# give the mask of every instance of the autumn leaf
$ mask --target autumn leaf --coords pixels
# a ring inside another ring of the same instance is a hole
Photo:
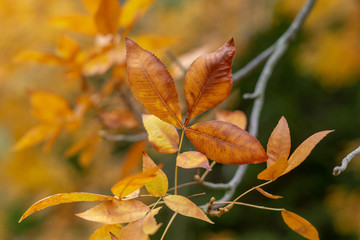
[[[199,123],[185,129],[186,135],[197,150],[206,155],[208,158],[220,163],[227,164],[239,164],[260,163],[266,161],[267,157],[265,151],[259,141],[252,135],[240,128],[230,123],[218,121],[208,121],[206,122]]]
[[[223,110],[218,109],[217,111],[216,109],[216,120],[221,121],[223,121],[231,123],[239,127],[244,130],[246,129],[247,121],[247,119],[245,113],[241,111],[237,110],[233,111],[229,111]]]
[[[204,168],[207,170],[211,171],[207,157],[201,153],[196,151],[189,151],[181,153],[177,156],[176,161],[177,166],[188,169],[195,168]]]
[[[70,16],[63,16],[50,19],[50,23],[56,26],[77,32],[89,35],[96,35],[98,31],[98,30],[92,17],[82,14],[74,14]]]
[[[143,156],[143,151],[144,153],[146,143],[145,140],[134,143],[134,144],[131,145],[127,151],[125,157],[124,156],[124,161],[121,169],[120,178],[123,178],[127,176],[137,168],[140,164],[140,162]]]
[[[186,73],[184,84],[184,89],[187,106],[187,118],[185,125],[193,118],[205,111],[221,103],[229,94],[232,87],[232,82],[233,82],[231,70],[232,59],[235,53],[234,39],[231,39],[215,52],[201,56],[194,61]]]
[[[281,213],[284,221],[291,229],[299,234],[304,237],[311,240],[318,240],[319,236],[317,231],[314,226],[305,219],[296,214],[286,210],[282,210]]]
[[[38,51],[31,50],[27,50],[18,54],[15,59],[18,62],[24,62],[31,61],[46,64],[56,66],[60,66],[64,64],[64,59],[54,54],[38,52]]]
[[[187,198],[180,195],[168,195],[163,198],[166,205],[168,207],[172,210],[177,213],[185,216],[199,219],[210,223],[213,224],[213,223],[206,215],[197,205]]]
[[[145,184],[145,186],[148,192],[155,197],[161,197],[165,195],[167,193],[168,189],[168,179],[165,173],[160,169],[156,172],[156,176],[154,179],[149,182]],[[145,171],[149,169],[157,167],[157,166],[149,156],[144,152],[143,155],[143,171]]]
[[[166,68],[160,60],[150,52],[141,48],[139,45],[132,40],[126,38],[126,46],[127,56],[126,54],[128,77],[130,88],[136,97],[150,113],[156,116],[162,120],[175,126],[181,129],[182,123],[180,109],[178,101],[178,95],[176,91],[175,85],[173,80]]]
[[[286,119],[282,116],[277,125],[274,129],[269,138],[267,148],[267,156],[268,154],[269,158],[267,161],[267,166],[269,167],[276,162],[279,158],[283,157],[286,159],[288,159],[290,152],[291,145],[290,132]]]
[[[259,174],[258,174],[257,178],[263,180],[275,180],[282,175],[283,175],[284,170],[286,169],[288,165],[288,161],[286,157],[285,159],[285,156],[281,156],[276,162],[269,167],[268,167]]]
[[[76,56],[81,50],[81,49],[78,43],[73,39],[65,35],[58,40],[58,41],[56,50],[58,55],[67,60],[68,61],[69,61],[73,60]]]
[[[148,206],[141,202],[136,200],[114,200],[110,201],[106,201],[84,212],[75,215],[86,220],[98,222],[108,224],[112,224],[125,223],[135,221],[143,217],[150,209]]]
[[[116,196],[120,198],[120,199],[130,194],[141,187],[150,182],[157,176],[156,172],[162,167],[160,166],[158,167],[151,168],[139,173],[130,176],[125,178],[116,183],[111,189],[112,193]]]
[[[125,111],[117,110],[110,110],[100,114],[100,117],[104,124],[106,126],[110,128],[123,128],[130,129],[135,128],[139,126],[139,122],[136,118],[133,113]]]
[[[266,197],[270,198],[271,199],[279,199],[284,197],[278,195],[274,195],[266,191],[259,187],[255,187],[256,190]]]
[[[37,202],[30,207],[22,216],[19,221],[20,222],[27,217],[33,213],[48,207],[64,203],[78,202],[83,201],[101,201],[110,200],[114,199],[114,197],[96,194],[80,192],[74,192],[72,193],[62,193],[53,195],[45,198]]]
[[[90,236],[88,240],[111,240],[111,238],[109,234],[110,232],[117,236],[120,230],[123,228],[122,225],[118,224],[106,224],[108,225],[104,225],[99,228]]]
[[[127,0],[124,5],[123,8],[123,13],[120,18],[119,23],[120,27],[126,28],[130,25],[132,25],[145,14],[148,9],[153,2],[153,0]]]
[[[156,150],[162,153],[169,154],[177,152],[179,143],[179,136],[176,129],[172,125],[165,122],[153,115],[149,115],[143,114],[142,117],[144,126],[148,134],[149,141],[153,146]]]
[[[119,19],[121,11],[121,7],[119,1],[117,0],[102,0],[100,3],[99,7],[95,15],[95,23],[100,33],[104,35],[110,34],[115,35],[118,29],[118,23],[117,19]]]
[[[163,224],[158,224],[154,216],[158,214],[162,207],[158,207],[158,208],[152,210],[144,217],[143,222],[143,230],[145,234],[151,235],[155,234],[161,226]]]

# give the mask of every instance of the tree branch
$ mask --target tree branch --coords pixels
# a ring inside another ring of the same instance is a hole
[[[259,124],[259,120],[264,101],[265,92],[266,86],[275,66],[288,48],[290,43],[295,37],[315,4],[316,0],[308,0],[295,18],[287,30],[274,44],[259,55],[242,69],[235,73],[236,77],[235,76],[236,81],[246,75],[268,58],[256,85],[254,93],[250,94],[245,94],[244,98],[248,99],[255,98],[254,104],[250,118],[249,133],[256,137],[258,132]],[[213,189],[226,189],[224,196],[217,202],[225,202],[230,200],[233,196],[237,187],[240,183],[247,169],[247,165],[240,165],[232,179],[227,183],[221,183],[219,184],[204,182],[203,185]]]
[[[336,176],[340,174],[344,171],[345,171],[348,165],[353,158],[359,154],[360,154],[360,145],[359,147],[347,155],[342,161],[342,162],[341,166],[336,166],[333,170],[333,175]]]

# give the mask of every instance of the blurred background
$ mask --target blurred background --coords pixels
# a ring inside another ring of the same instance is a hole
[[[79,203],[57,206],[37,213],[18,224],[19,218],[30,205],[42,198],[56,193],[78,191],[110,194],[110,188],[118,179],[140,168],[140,161],[132,161],[134,166],[130,167],[128,159],[137,159],[144,148],[156,161],[165,163],[164,171],[172,173],[175,155],[158,155],[149,145],[106,141],[97,136],[100,129],[112,134],[140,132],[142,128],[128,108],[134,100],[128,95],[124,65],[124,49],[122,37],[128,36],[156,54],[168,67],[180,90],[184,74],[178,66],[177,61],[187,68],[194,59],[202,54],[213,51],[234,36],[236,53],[233,63],[234,73],[277,40],[286,29],[305,1],[277,0],[226,0],[157,0],[121,1],[122,13],[113,12],[115,26],[98,27],[104,16],[95,11],[100,0],[49,0],[45,2],[34,0],[1,0],[0,5],[0,20],[2,24],[0,42],[0,239],[30,239],[34,240],[57,239],[87,239],[100,224],[85,221],[73,215],[95,205]],[[360,144],[360,2],[356,0],[328,0],[318,2],[297,37],[276,67],[267,87],[265,102],[260,121],[259,139],[264,146],[281,116],[285,116],[289,124],[292,141],[292,151],[303,141],[317,131],[336,129],[318,145],[304,163],[266,188],[271,193],[284,196],[282,200],[269,200],[256,193],[249,194],[244,202],[272,207],[283,207],[300,215],[308,220],[318,229],[321,239],[360,239],[360,158],[354,159],[344,173],[334,178],[331,171],[350,152]],[[285,225],[278,213],[243,207],[234,207],[229,214],[225,214],[212,225],[178,216],[169,231],[167,239],[205,239],[209,240],[252,239],[303,239]],[[230,97],[219,107],[229,110],[240,109],[250,116],[252,100],[242,100],[242,94],[252,92],[263,66],[235,84]],[[260,164],[249,168],[237,192],[241,193],[260,182],[255,177],[266,165]],[[231,178],[235,167],[216,166],[214,170],[217,174],[209,174],[209,181],[224,182]],[[221,197],[223,193],[209,191],[209,195],[196,198],[197,203],[206,203],[211,196]],[[197,186],[182,190],[185,196],[208,190]],[[195,172],[182,170],[180,182],[190,181]],[[171,216],[163,210],[157,218],[159,222],[167,222]],[[211,119],[215,114],[211,111],[201,116],[202,119]],[[33,135],[20,142],[24,135],[34,128]],[[113,29],[121,34],[112,38]],[[158,234],[151,239],[160,239]]]

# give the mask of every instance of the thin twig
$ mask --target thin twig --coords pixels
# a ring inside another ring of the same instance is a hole
[[[342,161],[341,166],[336,166],[333,170],[333,175],[336,176],[340,174],[344,171],[345,171],[348,165],[353,158],[359,154],[360,154],[360,145],[359,147],[347,155]]]
[[[102,130],[100,132],[99,130],[99,135],[104,139],[110,141],[118,142],[122,141],[123,142],[135,142],[147,139],[148,137],[147,133],[143,133],[130,135],[119,134],[115,135],[111,135],[106,132]]]
[[[293,21],[285,33],[277,40],[273,46],[274,50],[270,47],[257,57],[259,60],[253,62],[254,64],[249,66],[257,66],[265,59],[269,57],[263,69],[256,85],[254,93],[244,95],[244,98],[254,98],[254,104],[250,118],[249,133],[256,137],[259,129],[259,120],[264,101],[265,92],[266,86],[276,64],[288,48],[289,44],[295,37],[317,0],[308,0]],[[227,189],[223,197],[219,202],[226,202],[230,200],[234,194],[237,187],[240,183],[246,171],[248,165],[240,165],[238,168],[232,179],[226,184],[217,184],[204,182],[203,185],[215,189]],[[248,71],[243,70],[245,71],[236,74],[240,77]],[[270,53],[270,57],[266,55]],[[253,68],[249,67],[250,71]]]

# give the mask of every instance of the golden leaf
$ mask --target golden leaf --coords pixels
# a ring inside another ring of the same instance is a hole
[[[233,38],[215,52],[201,56],[194,61],[188,70],[185,77],[184,88],[185,96],[187,104],[187,118],[185,125],[193,118],[205,111],[221,103],[229,94],[232,87],[232,82],[233,82],[231,70],[232,59],[235,52],[235,48]]]
[[[259,187],[255,187],[256,190],[266,197],[270,198],[271,199],[279,199],[284,197],[278,195],[274,195],[266,191]]]
[[[124,156],[124,161],[121,169],[120,178],[123,178],[127,176],[136,169],[136,168],[140,166],[140,160],[142,159],[143,153],[145,149],[145,140],[134,143],[134,144],[131,145],[127,151],[125,157]]]
[[[246,128],[247,123],[247,119],[245,113],[241,111],[237,110],[233,111],[227,111],[218,109],[216,112],[216,120],[221,121],[229,122],[245,130]]]
[[[206,155],[208,158],[220,163],[227,164],[239,164],[260,163],[266,161],[267,157],[265,151],[259,141],[252,135],[240,128],[230,123],[218,121],[208,121],[206,122],[199,123],[185,129],[186,135],[197,150]]]
[[[160,169],[156,172],[156,177],[145,185],[146,188],[149,193],[155,197],[161,197],[165,195],[168,190],[168,179],[165,173]],[[157,166],[149,156],[144,152],[143,155],[143,171],[153,168]]]
[[[27,50],[22,52],[16,56],[15,60],[20,62],[27,61],[32,61],[45,64],[57,66],[60,66],[65,64],[65,60],[60,57],[50,53],[44,53],[36,51],[31,50]]]
[[[116,236],[123,227],[119,224],[106,224],[108,225],[104,225],[99,228],[90,236],[88,240],[111,240],[110,232]]]
[[[164,121],[180,128],[182,127],[181,115],[178,100],[178,95],[176,91],[175,85],[173,80],[166,68],[160,60],[150,52],[141,48],[139,45],[132,40],[126,38],[127,62],[128,80],[132,91],[136,97],[145,107],[149,112]]]
[[[92,17],[85,15],[77,14],[77,15],[58,17],[51,19],[51,24],[52,24],[59,27],[71,30],[77,32],[89,35],[96,35],[98,31],[96,26]]]
[[[158,224],[154,216],[158,214],[158,213],[162,207],[158,207],[158,208],[152,210],[144,217],[143,222],[143,230],[145,234],[151,235],[155,234],[161,226],[163,224]]]
[[[112,224],[125,223],[135,221],[142,218],[150,209],[148,206],[141,202],[136,200],[114,200],[110,201],[106,201],[84,212],[75,215],[86,220],[98,222],[108,224]]]
[[[120,18],[119,21],[120,27],[126,28],[130,26],[128,25],[133,25],[136,21],[144,15],[151,4],[152,4],[153,0],[127,0],[124,5],[123,8],[123,13]]]
[[[311,240],[319,240],[319,236],[317,231],[314,226],[305,219],[296,214],[286,210],[282,210],[281,213],[284,221],[291,229],[299,234],[304,237]]]
[[[263,180],[274,180],[281,176],[288,165],[288,162],[285,156],[281,156],[277,161],[270,166],[268,167],[260,173],[258,174],[257,178]]]
[[[178,155],[176,161],[177,166],[188,169],[195,168],[204,168],[207,170],[211,170],[207,157],[201,153],[196,151],[187,151],[189,152],[184,152]]]
[[[37,202],[30,207],[22,216],[19,221],[20,222],[27,217],[33,213],[48,207],[64,203],[78,202],[83,201],[99,201],[110,200],[114,199],[114,197],[96,194],[80,192],[74,192],[72,193],[62,193],[53,195],[45,198]]]
[[[153,115],[149,115],[143,114],[142,117],[144,126],[148,134],[149,141],[156,150],[162,153],[169,154],[174,153],[178,151],[179,140],[179,136],[175,127],[165,122]]]
[[[80,51],[81,50],[79,44],[73,39],[67,36],[63,36],[58,40],[57,47],[57,54],[63,58],[67,60],[73,60]]]
[[[104,35],[110,34],[115,35],[118,29],[118,20],[120,16],[121,11],[121,7],[119,1],[117,0],[102,0],[100,3],[99,7],[95,15],[95,23],[100,33]]]

